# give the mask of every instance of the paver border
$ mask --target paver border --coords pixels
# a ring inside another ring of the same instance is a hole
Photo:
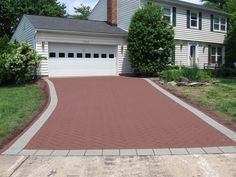
[[[83,156],[146,156],[151,156],[174,155],[182,155],[205,154],[213,154],[236,153],[236,146],[207,147],[187,148],[164,148],[160,149],[156,148],[150,149],[101,149],[69,150],[56,150],[24,149],[33,136],[35,135],[48,119],[57,106],[58,100],[55,87],[53,83],[49,79],[45,78],[43,79],[48,83],[50,94],[51,100],[48,107],[45,111],[40,117],[22,136],[18,138],[16,142],[12,145],[5,151],[1,154],[8,155],[36,156]],[[159,91],[194,114],[201,119],[211,126],[215,128],[226,136],[235,142],[236,142],[236,133],[232,131],[215,121],[211,118],[202,112],[186,103],[172,94],[160,87],[149,79],[144,79],[151,85]]]
[[[205,122],[209,125],[216,129],[230,139],[235,142],[236,142],[236,134],[235,132],[220,124],[201,111],[188,104],[172,94],[159,86],[151,80],[146,78],[144,80],[146,81],[156,89],[180,105],[194,114],[199,118]]]

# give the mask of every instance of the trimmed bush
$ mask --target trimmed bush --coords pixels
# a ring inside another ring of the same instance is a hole
[[[136,12],[132,18],[129,30],[128,37],[128,48],[129,58],[130,62],[135,74],[142,75],[155,75],[159,72],[167,68],[167,65],[171,63],[171,55],[174,50],[175,46],[174,37],[174,29],[170,26],[168,21],[163,18],[164,14],[160,6],[155,3],[149,2]]]

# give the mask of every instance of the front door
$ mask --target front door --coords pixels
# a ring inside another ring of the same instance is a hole
[[[192,67],[197,65],[197,44],[189,44],[189,65]]]

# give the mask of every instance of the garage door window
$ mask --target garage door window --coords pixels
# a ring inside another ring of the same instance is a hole
[[[65,58],[65,53],[59,53],[59,58]]]
[[[74,53],[68,53],[68,58],[74,58]]]
[[[83,54],[81,53],[77,53],[77,58],[82,58],[83,56]]]
[[[109,54],[109,58],[114,58],[114,54]]]
[[[90,53],[86,53],[85,56],[87,58],[91,58],[91,54]]]
[[[107,54],[102,54],[102,58],[107,58]]]
[[[94,58],[99,58],[99,54],[95,53],[97,54],[94,54]]]
[[[56,53],[54,52],[50,52],[49,55],[50,58],[55,58],[56,57]]]

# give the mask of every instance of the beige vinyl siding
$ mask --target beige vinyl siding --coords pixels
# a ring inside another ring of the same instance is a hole
[[[127,45],[119,45],[118,48],[118,74],[127,74],[132,73],[132,71],[130,63],[128,58],[128,54]]]
[[[132,17],[136,10],[138,10],[140,7],[140,1],[138,0],[118,0],[118,5],[117,3],[118,9],[118,27],[126,31],[128,31],[131,20]]]
[[[107,21],[107,0],[99,0],[99,1],[92,11],[88,19],[91,20],[103,21]]]
[[[175,54],[175,64],[177,65],[184,66],[188,66],[188,45],[187,41],[176,41]]]
[[[12,37],[11,41],[14,42],[14,41],[21,42],[28,42],[31,47],[34,48],[35,48],[35,31],[36,31],[34,27],[30,22],[24,15],[20,22],[15,32]]]
[[[177,7],[176,23],[175,32],[175,39],[182,40],[196,41],[203,42],[214,43],[223,44],[226,36],[226,33],[215,32],[211,32],[210,27],[211,23],[210,16],[211,14],[208,12],[202,12],[202,30],[196,29],[188,29],[187,26],[187,10],[191,10],[190,11],[193,9],[189,9],[181,7]],[[196,9],[195,9],[193,10],[199,13],[200,12]]]
[[[208,44],[206,43],[200,43],[198,49],[198,57],[199,55],[198,60],[198,65],[200,68],[204,68],[204,64],[207,63],[208,63]]]
[[[43,76],[47,76],[48,74],[48,42],[44,42],[40,40],[39,39],[36,43],[36,51],[42,56],[46,58],[46,59],[42,61],[39,67],[39,69],[38,74]],[[44,43],[44,48],[43,46]]]

